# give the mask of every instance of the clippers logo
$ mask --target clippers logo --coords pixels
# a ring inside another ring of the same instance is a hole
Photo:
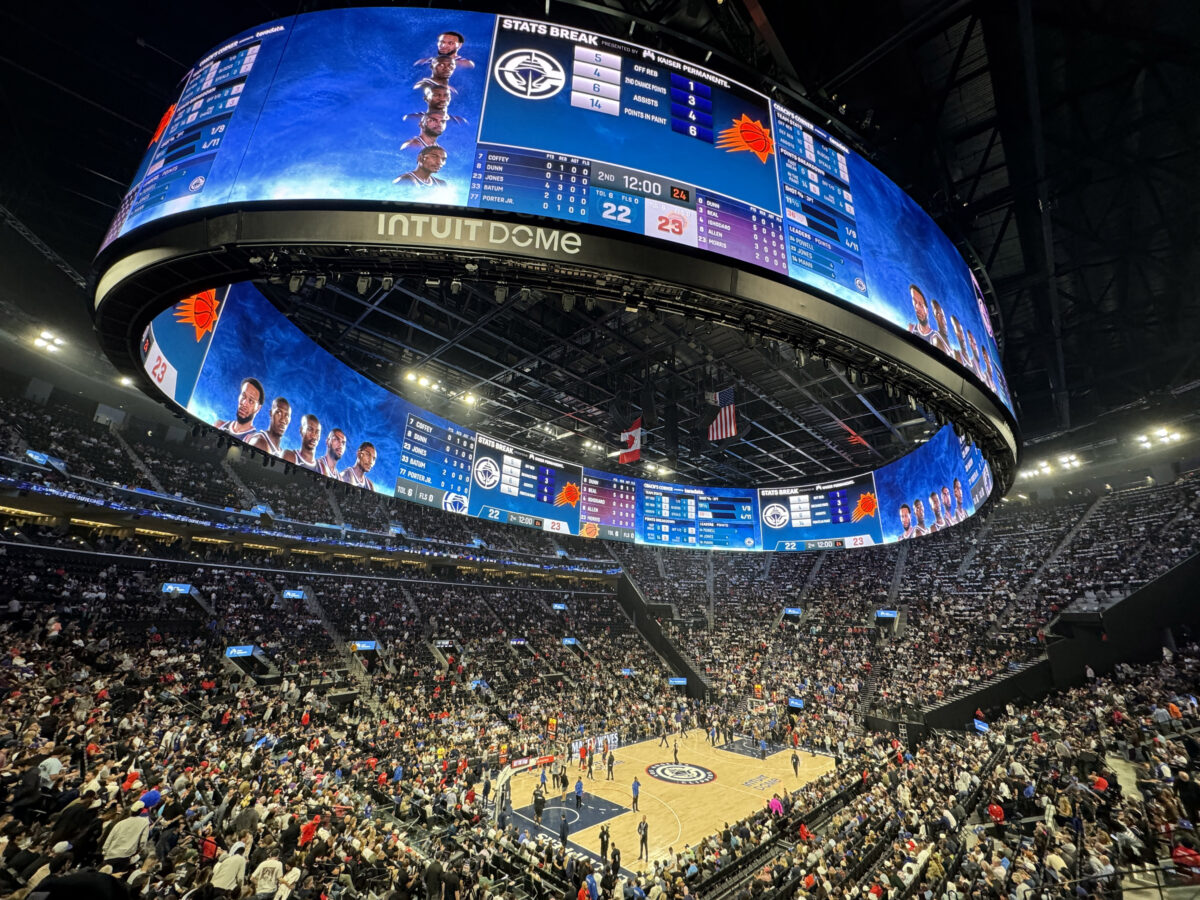
[[[504,54],[496,63],[493,70],[494,77],[501,87],[512,95],[529,100],[541,100],[548,99],[559,93],[565,84],[567,74],[558,60],[544,52],[532,49],[517,49]]]
[[[443,495],[442,502],[442,508],[446,511],[458,514],[466,514],[468,508],[467,499],[464,495],[453,492],[448,492]]]
[[[656,779],[675,784],[690,785],[698,785],[710,783],[716,780],[716,775],[712,770],[699,766],[688,764],[660,763],[649,766],[646,770],[647,774]]]
[[[788,524],[789,520],[789,510],[782,504],[774,503],[769,505],[763,510],[762,515],[763,522],[769,527],[775,529],[782,528]]]
[[[500,484],[501,474],[499,466],[493,458],[485,456],[477,459],[473,467],[473,476],[476,483],[484,490],[493,490]]]

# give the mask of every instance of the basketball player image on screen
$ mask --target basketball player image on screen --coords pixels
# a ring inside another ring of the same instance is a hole
[[[283,397],[276,397],[273,401],[270,409],[268,426],[266,430],[258,430],[245,440],[249,446],[280,458],[283,454],[282,445],[283,438],[291,420],[291,409],[289,401]]]
[[[262,406],[265,392],[259,379],[248,377],[241,382],[235,419],[229,420],[216,420],[213,425],[216,429],[244,440],[255,431],[254,419]]]
[[[466,124],[468,120],[463,116],[450,114],[449,109],[451,98],[450,90],[446,86],[434,85],[424,87],[424,98],[427,107],[425,113],[439,112],[447,115],[449,121],[459,124]],[[419,118],[423,113],[406,114],[405,119],[415,117]]]
[[[956,502],[956,506],[960,515],[959,521],[965,520],[969,515],[965,504],[963,487],[960,479],[956,477],[953,482],[953,492]]]
[[[946,314],[937,299],[930,300],[936,331],[928,338],[933,345],[947,354],[951,354],[950,338],[947,325]]]
[[[909,539],[916,536],[916,532],[913,524],[911,510],[908,504],[901,504],[898,511],[899,516],[902,527],[901,539]]]
[[[341,473],[341,479],[348,484],[374,491],[375,487],[368,474],[374,466],[376,459],[376,450],[373,444],[369,442],[364,442],[358,446],[355,464]]]
[[[982,365],[980,360],[979,347],[974,335],[969,329],[967,335],[969,351],[969,366],[982,380],[983,376]]]
[[[929,494],[930,508],[934,515],[934,521],[930,523],[930,532],[932,533],[946,528],[949,524],[945,518],[942,509],[940,496],[936,490]]]
[[[448,84],[457,67],[457,60],[452,56],[435,57],[431,64],[429,76],[420,80],[414,84],[414,90],[422,90],[427,87],[434,86],[444,87],[452,93],[456,93],[456,89]]]
[[[963,521],[965,517],[965,513],[960,504],[954,504],[951,492],[949,486],[943,485],[941,489],[941,497],[943,514],[948,524],[952,525],[957,524]]]
[[[444,57],[453,58],[457,66],[465,69],[474,67],[474,62],[460,55],[461,49],[464,43],[463,35],[455,31],[449,31],[439,34],[437,41],[437,56],[418,59],[413,64],[418,66],[435,63],[437,59]]]
[[[344,454],[347,443],[347,439],[343,429],[335,428],[328,433],[326,440],[326,452],[317,461],[318,471],[327,477],[338,478],[338,464]]]
[[[915,515],[914,536],[923,536],[930,533],[928,526],[926,525],[924,504],[922,499],[918,497],[913,501],[913,511]]]
[[[950,315],[950,321],[957,346],[953,352],[954,358],[961,364],[968,365],[967,348],[967,343],[963,328],[960,322],[956,316]]]
[[[399,176],[393,180],[393,184],[428,187],[440,187],[446,185],[446,181],[438,177],[436,173],[440,171],[446,163],[447,157],[445,149],[436,145],[425,147],[418,153],[416,168]]]
[[[921,289],[914,285],[910,285],[910,295],[916,321],[909,323],[908,328],[909,332],[925,340],[930,341],[935,332],[929,321],[929,305]]]
[[[445,133],[449,118],[446,113],[438,111],[425,112],[417,115],[420,122],[420,132],[402,144],[400,149],[421,148],[435,146],[438,142],[438,138]],[[407,120],[411,118],[411,114],[402,117]]]
[[[320,440],[321,432],[321,424],[318,417],[311,412],[301,417],[300,423],[301,439],[301,446],[298,451],[291,449],[284,451],[283,457],[285,461],[312,471],[318,471],[318,463],[316,457],[316,448]]]

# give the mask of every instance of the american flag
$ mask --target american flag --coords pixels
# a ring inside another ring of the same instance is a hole
[[[737,432],[735,397],[734,387],[730,386],[714,393],[708,393],[706,396],[709,403],[719,407],[717,415],[709,427],[708,436],[709,441],[715,442],[734,436]]]

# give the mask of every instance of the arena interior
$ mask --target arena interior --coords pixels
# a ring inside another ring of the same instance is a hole
[[[780,0],[552,0],[347,7],[334,3],[78,4],[5,8],[0,155],[0,634],[0,896],[19,898],[254,898],[272,900],[1010,900],[1192,896],[1200,882],[1200,303],[1199,9],[1192,3],[899,0],[819,5]]]

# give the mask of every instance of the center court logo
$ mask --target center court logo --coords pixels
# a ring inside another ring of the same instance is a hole
[[[501,476],[499,467],[495,460],[488,456],[484,456],[475,461],[473,469],[473,475],[477,484],[484,490],[492,490],[499,484]]]
[[[678,763],[661,763],[648,766],[646,770],[647,774],[656,779],[675,784],[692,785],[706,784],[716,780],[716,774],[711,770],[697,765]]]
[[[510,94],[527,100],[543,100],[555,96],[565,85],[566,73],[559,61],[543,51],[531,49],[520,49],[510,51],[499,58],[494,67],[493,74],[500,86]]]
[[[777,503],[769,504],[763,511],[762,518],[765,524],[772,528],[778,529],[783,527],[789,522],[789,514],[788,510],[784,505]]]

